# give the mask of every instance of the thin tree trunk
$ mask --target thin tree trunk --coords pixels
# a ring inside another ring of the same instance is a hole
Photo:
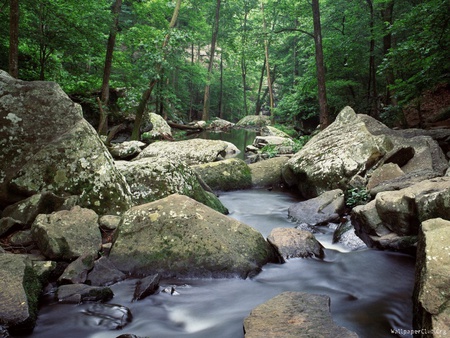
[[[255,113],[255,115],[259,115],[261,111],[262,103],[263,100],[261,99],[262,83],[263,85],[264,76],[266,69],[266,59],[264,59],[264,61],[263,65],[261,69],[261,73],[260,78],[258,90]]]
[[[133,140],[139,140],[140,128],[146,107],[156,83],[160,80],[156,77],[150,82],[148,87],[143,93],[137,109],[136,114],[135,121],[131,138]],[[166,35],[162,47],[164,53],[170,39],[170,32],[175,26],[177,20],[181,5],[181,0],[177,0],[169,27],[169,31]],[[156,73],[159,74],[162,70],[162,63],[159,63],[156,67]]]
[[[222,120],[223,118],[223,54],[221,51],[220,58],[220,82],[219,101],[219,116]]]
[[[395,81],[394,74],[391,68],[389,68],[385,71],[386,87],[385,100],[385,104],[390,105],[397,105],[397,102],[392,91],[390,87],[393,85]],[[393,21],[394,0],[392,0],[385,3],[383,8],[381,12],[382,20],[390,26],[392,25]],[[387,55],[392,46],[392,34],[388,31],[386,31],[383,37],[383,52],[384,56],[388,56]]]
[[[9,58],[9,73],[13,78],[18,78],[19,69],[18,66],[18,55],[19,33],[19,17],[20,13],[19,8],[19,0],[10,0],[10,23]]]
[[[267,80],[269,97],[270,107],[270,113],[273,119],[274,98],[270,73],[269,54],[269,41],[267,36],[266,21],[265,22],[264,7],[263,2],[261,2],[261,7],[263,19],[263,30],[266,35],[265,40],[264,38],[265,57],[266,63],[265,61],[266,66]]]
[[[369,111],[369,115],[375,118],[379,117],[378,116],[377,101],[377,89],[376,76],[375,53],[374,25],[374,11],[373,4],[372,0],[366,0],[369,7],[370,15],[370,20],[369,24],[370,30],[370,35],[369,60],[369,78],[367,92],[367,100]]]
[[[98,129],[98,133],[102,135],[106,135],[108,128],[108,118],[107,120],[108,113],[109,91],[109,82],[111,73],[112,65],[113,55],[115,44],[116,37],[118,29],[119,21],[119,15],[121,10],[122,0],[116,0],[112,8],[112,13],[114,18],[110,31],[108,39],[105,60],[103,76],[101,91],[101,101],[103,108],[101,111],[99,124]]]
[[[320,13],[319,0],[312,0],[312,5],[314,28],[315,54],[317,72],[318,88],[318,93],[320,112],[319,116],[321,129],[326,128],[329,124],[328,106],[327,104],[326,87],[325,72],[323,51],[321,30]]]
[[[247,81],[246,77],[247,69],[246,59],[247,37],[247,29],[248,11],[247,4],[245,1],[244,6],[244,15],[242,44],[241,65],[241,69],[243,89],[243,97],[244,111],[244,115],[246,116],[248,115],[247,94]]]
[[[214,20],[211,44],[210,56],[208,68],[207,82],[205,87],[204,96],[204,104],[203,111],[202,120],[207,121],[210,117],[209,111],[210,107],[210,84],[214,59],[216,44],[219,28],[219,17],[221,0],[217,0],[215,14],[215,20]]]

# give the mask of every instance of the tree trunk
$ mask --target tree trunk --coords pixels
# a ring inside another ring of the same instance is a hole
[[[261,73],[260,78],[258,91],[256,104],[255,111],[255,115],[259,115],[261,111],[262,103],[263,100],[261,99],[262,83],[263,85],[264,76],[266,69],[266,61],[264,58],[264,62],[263,65],[261,69]]]
[[[390,67],[385,72],[386,85],[385,100],[385,105],[397,105],[397,102],[392,92],[390,87],[395,83],[395,79],[393,71]],[[383,22],[391,26],[393,23],[393,18],[394,0],[390,0],[384,4],[383,10],[382,8],[381,13]],[[383,55],[387,56],[392,46],[392,34],[388,31],[386,31],[383,37]]]
[[[119,15],[121,10],[122,0],[116,0],[112,8],[112,13],[114,18],[113,23],[110,29],[107,45],[104,68],[102,84],[101,91],[101,101],[103,108],[101,111],[99,124],[98,129],[98,133],[102,135],[106,135],[108,128],[108,122],[107,117],[108,113],[109,89],[109,81],[111,73],[112,65],[113,55],[115,44],[116,37],[118,29],[119,21]]]
[[[151,80],[147,89],[143,93],[137,109],[136,114],[134,125],[131,138],[133,140],[138,140],[140,135],[140,128],[145,110],[148,102],[151,96],[155,84],[159,81],[158,76]],[[177,0],[169,27],[169,33],[166,34],[162,47],[163,50],[165,51],[167,45],[170,39],[170,32],[175,26],[177,20],[181,5],[181,0]],[[156,73],[159,74],[162,70],[162,63],[159,63],[156,67]]]
[[[266,21],[265,22],[264,7],[263,2],[261,2],[261,7],[263,19],[263,30],[266,35],[265,39],[264,40],[265,58],[266,62],[265,61],[266,66],[267,80],[269,97],[270,107],[270,113],[273,119],[274,98],[272,87],[272,83],[270,74],[269,53],[269,41],[267,36]]]
[[[220,58],[220,82],[219,101],[219,116],[222,120],[223,118],[223,95],[223,54],[221,51]]]
[[[213,25],[211,44],[210,56],[208,68],[207,82],[205,87],[204,98],[204,104],[203,111],[202,120],[207,121],[210,117],[209,111],[210,107],[210,84],[213,64],[217,38],[218,34],[219,26],[219,17],[221,0],[217,0],[215,14],[215,19]]]
[[[328,106],[327,104],[326,89],[325,72],[323,51],[321,30],[320,13],[319,0],[312,0],[312,5],[314,28],[315,54],[318,85],[318,93],[320,112],[319,116],[321,129],[326,128],[329,124]]]
[[[244,115],[247,116],[248,115],[247,94],[246,90],[247,86],[246,74],[247,72],[246,56],[247,40],[247,25],[248,13],[247,4],[245,1],[244,15],[242,44],[241,65],[242,82],[243,86],[243,97],[244,111]]]
[[[18,74],[19,70],[18,65],[18,52],[19,36],[18,38],[19,30],[19,14],[20,16],[19,7],[19,0],[10,0],[10,29],[9,34],[10,32],[9,49],[9,73],[13,78],[18,78]]]
[[[369,78],[367,90],[367,102],[369,111],[369,115],[375,118],[378,118],[377,91],[376,75],[375,52],[374,24],[374,11],[373,4],[372,0],[366,0],[369,7],[370,15],[370,20],[369,25],[370,29],[370,33],[369,62]]]

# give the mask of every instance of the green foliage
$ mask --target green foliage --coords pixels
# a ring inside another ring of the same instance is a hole
[[[352,188],[348,190],[347,191],[345,195],[346,197],[346,203],[347,207],[352,208],[358,205],[363,205],[369,202],[371,198],[371,197],[368,191],[364,188]]]
[[[272,158],[277,156],[278,154],[278,148],[276,145],[272,144],[267,144],[261,149],[261,153],[265,155],[269,158]]]

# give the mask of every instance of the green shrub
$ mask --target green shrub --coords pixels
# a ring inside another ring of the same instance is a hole
[[[368,191],[364,188],[353,188],[346,191],[346,203],[347,207],[352,208],[358,205],[363,205],[367,203],[371,200],[371,197]]]

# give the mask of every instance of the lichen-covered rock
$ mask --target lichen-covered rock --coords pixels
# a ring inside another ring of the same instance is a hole
[[[381,166],[374,171],[369,179],[367,186],[367,189],[370,190],[386,181],[389,181],[405,175],[405,174],[400,168],[397,164],[392,163],[388,163]]]
[[[267,239],[277,250],[283,259],[295,258],[297,257],[304,258],[314,256],[321,258],[324,256],[323,247],[316,239],[312,233],[308,231],[292,228],[276,228],[272,230]]]
[[[300,292],[284,292],[258,306],[252,310],[249,316],[244,319],[244,326],[245,338],[251,338],[312,337],[335,338],[358,338],[357,334],[337,325],[332,319],[330,311],[330,300],[329,296],[304,293]]]
[[[292,138],[288,134],[272,126],[264,126],[266,127],[262,127],[260,132],[261,136],[276,136],[284,138]]]
[[[146,145],[145,143],[138,141],[126,141],[121,143],[114,143],[109,146],[108,149],[114,159],[121,160],[130,159],[138,155]]]
[[[268,116],[262,115],[248,115],[243,118],[236,123],[236,127],[245,128],[260,128],[264,126],[270,125],[270,119]]]
[[[61,276],[57,279],[60,284],[70,284],[85,283],[88,273],[94,266],[94,262],[96,255],[95,256],[88,254],[86,254],[79,257],[68,265]]]
[[[282,175],[283,168],[289,159],[289,158],[285,156],[281,156],[250,164],[249,167],[251,171],[252,181],[252,186],[257,188],[274,187],[280,187],[286,185]]]
[[[212,129],[216,130],[225,131],[231,129],[235,124],[226,120],[218,118],[217,118],[210,123],[209,128]]]
[[[414,296],[414,328],[429,333],[429,337],[440,337],[445,336],[444,332],[450,332],[450,226],[450,222],[439,218],[423,221],[418,237],[416,269]]]
[[[143,133],[141,137],[147,141],[157,140],[172,139],[172,133],[171,128],[168,124],[163,117],[157,114],[150,112],[144,116],[143,126],[151,123],[152,127],[150,131]]]
[[[254,141],[253,146],[259,149],[263,149],[265,147],[270,147],[278,154],[290,154],[294,153],[295,144],[291,137],[269,136],[256,136]]]
[[[380,160],[385,153],[392,149],[392,142],[384,135],[374,136],[367,128],[365,123],[350,107],[346,107],[340,113],[334,122],[324,130],[315,136],[298,152],[288,161],[288,168],[295,174],[295,181],[287,183],[298,186],[300,193],[306,198],[315,197],[328,190],[339,189],[346,190],[348,183],[353,176],[363,173]]]
[[[70,261],[84,255],[88,255],[97,256],[102,244],[101,234],[98,225],[98,216],[94,211],[76,206],[69,211],[65,210],[53,213],[48,215],[44,214],[38,215],[31,228],[33,237],[42,253],[50,259],[59,260],[66,260]]]
[[[179,277],[227,277],[238,276],[242,278],[253,275],[260,271],[261,266],[275,258],[273,250],[261,234],[252,228],[236,220],[227,217],[185,196],[175,194],[154,202],[134,207],[124,214],[123,221],[119,227],[109,258],[116,267],[126,273],[146,276],[152,274],[159,273],[164,277],[174,276]]]
[[[229,142],[218,140],[194,139],[189,140],[177,141],[176,142],[162,141],[153,143],[148,146],[140,153],[136,159],[137,160],[148,157],[166,157],[172,159],[178,159],[189,165],[212,162],[235,157],[240,151],[235,145]]]
[[[4,253],[0,255],[0,323],[7,326],[10,332],[15,334],[28,333],[34,328],[38,310],[38,299],[41,292],[41,284],[36,274],[30,264],[24,256],[20,255]]]
[[[207,193],[201,185],[194,171],[188,166],[176,158],[156,157],[156,158],[151,157],[129,162],[125,161],[117,161],[116,165],[118,169],[124,176],[131,189],[134,204],[138,205],[158,200],[175,193],[188,196],[222,213],[227,213],[227,209],[222,204],[215,195]]]
[[[191,167],[211,189],[215,190],[228,191],[233,190],[246,189],[251,187],[251,174],[250,169],[246,163],[242,160],[233,158],[234,159],[229,159],[215,162],[207,163],[191,166]]]
[[[341,189],[337,189],[325,192],[319,196],[308,200],[291,205],[288,210],[288,216],[298,223],[304,223],[310,225],[317,225],[338,220],[345,207],[344,202],[344,195]]]
[[[123,176],[115,169],[112,158],[95,131],[83,118],[80,106],[72,102],[56,83],[48,82],[27,82],[14,79],[1,70],[0,73],[0,208],[42,191],[51,191],[58,195],[80,195],[80,205],[89,206],[102,214],[120,212],[129,208],[130,204],[129,191]]]
[[[428,180],[427,180],[397,191],[380,192],[373,201],[364,206],[358,206],[353,209],[352,214],[352,219],[357,233],[368,246],[386,249],[401,250],[414,249],[416,242],[419,229],[420,223],[428,219],[439,217],[450,220],[450,177],[442,177]]]

